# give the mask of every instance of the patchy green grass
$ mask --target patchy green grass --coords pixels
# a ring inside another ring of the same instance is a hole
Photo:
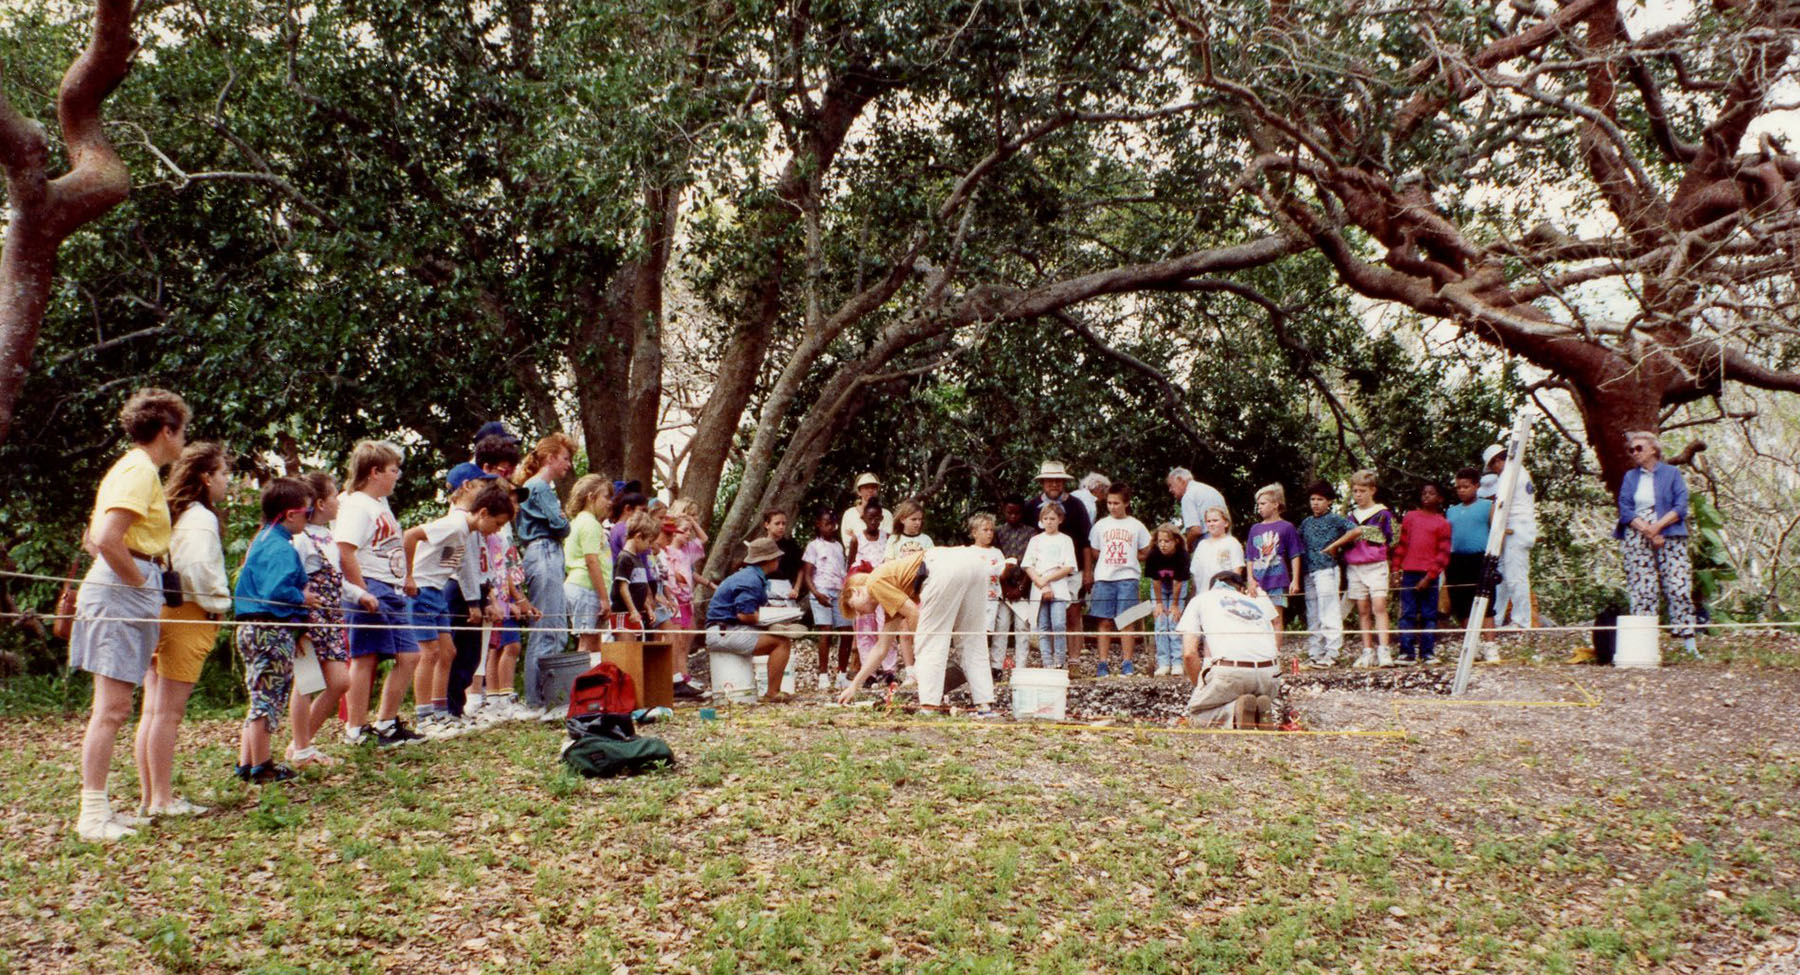
[[[1543,742],[1494,740],[1485,748],[1433,733],[1400,740],[1194,736],[908,722],[794,707],[736,713],[710,724],[685,713],[662,731],[682,761],[673,773],[591,783],[561,770],[554,728],[522,724],[391,754],[336,748],[346,764],[258,794],[230,779],[234,724],[196,721],[182,739],[177,790],[219,809],[202,819],[162,823],[111,849],[72,837],[78,719],[45,717],[0,720],[6,837],[0,857],[0,969],[25,971],[480,972],[1235,972],[1421,971],[1632,972],[1705,959],[1800,927],[1800,826],[1791,809],[1800,763],[1759,748],[1696,768],[1656,751],[1603,761]],[[113,790],[121,803],[136,793],[124,750]]]

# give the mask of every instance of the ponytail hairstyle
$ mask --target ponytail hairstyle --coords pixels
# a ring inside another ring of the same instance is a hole
[[[514,483],[522,485],[533,477],[542,467],[546,460],[558,453],[567,453],[572,460],[576,451],[575,442],[566,434],[557,432],[548,435],[538,441],[528,454],[514,475]]]
[[[172,521],[177,520],[189,508],[197,504],[212,513],[223,528],[225,520],[213,503],[204,480],[220,468],[229,469],[233,459],[228,450],[221,444],[210,442],[197,442],[186,445],[178,458],[172,465],[164,487]]]
[[[600,504],[610,501],[612,490],[612,481],[603,475],[590,473],[579,478],[575,483],[565,504],[565,516],[571,520],[583,512],[592,511],[597,515],[601,511]]]

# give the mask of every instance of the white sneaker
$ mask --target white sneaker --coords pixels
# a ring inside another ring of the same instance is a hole
[[[113,809],[110,816],[110,821],[122,827],[134,830],[148,825],[153,821],[148,814],[138,814],[121,810]]]
[[[916,676],[912,668],[906,668],[904,672],[903,679],[900,687],[903,689],[916,689],[918,685]]]
[[[352,728],[347,726],[344,731],[343,735],[343,739],[346,744],[353,745],[362,745],[368,738],[370,733],[367,729],[367,726],[356,728]]]
[[[167,804],[159,808],[147,811],[151,817],[173,817],[202,815],[209,811],[210,807],[195,804],[181,797],[176,797]]]
[[[1480,645],[1481,654],[1484,661],[1490,663],[1496,663],[1500,662],[1500,649],[1498,643],[1494,641],[1483,641]]]
[[[841,691],[850,686],[850,680],[844,672],[839,672],[835,675],[834,684],[834,689]]]
[[[1167,665],[1159,665],[1154,672],[1154,677],[1165,677],[1170,675],[1172,669]]]
[[[1389,668],[1395,666],[1395,662],[1393,658],[1389,647],[1385,646],[1378,647],[1378,667]]]
[[[461,733],[461,729],[450,720],[448,715],[433,711],[430,715],[417,720],[417,730],[419,734],[430,740],[442,740],[455,737]]]
[[[111,818],[84,817],[77,820],[76,833],[82,839],[90,842],[111,843],[136,834],[136,830]]]
[[[1352,666],[1359,669],[1368,669],[1377,666],[1377,658],[1374,649],[1365,649],[1357,658]]]
[[[563,708],[548,707],[541,712],[537,720],[543,723],[560,723],[567,719],[567,709],[565,705]]]
[[[823,692],[827,692],[831,690],[832,684],[830,676],[821,672],[817,677],[816,686],[818,691]]]

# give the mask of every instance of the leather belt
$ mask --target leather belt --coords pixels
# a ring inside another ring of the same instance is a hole
[[[1219,665],[1244,668],[1261,668],[1277,666],[1277,661],[1272,660],[1252,662],[1223,659],[1215,659],[1213,663]]]

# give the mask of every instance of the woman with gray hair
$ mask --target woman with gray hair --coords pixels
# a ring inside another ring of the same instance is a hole
[[[1644,430],[1626,433],[1627,449],[1636,465],[1624,475],[1617,497],[1618,517],[1614,535],[1620,542],[1632,615],[1656,616],[1659,590],[1666,601],[1673,634],[1682,638],[1688,652],[1697,656],[1695,648],[1691,563],[1688,548],[1688,524],[1689,492],[1681,473],[1665,462],[1656,434]]]

